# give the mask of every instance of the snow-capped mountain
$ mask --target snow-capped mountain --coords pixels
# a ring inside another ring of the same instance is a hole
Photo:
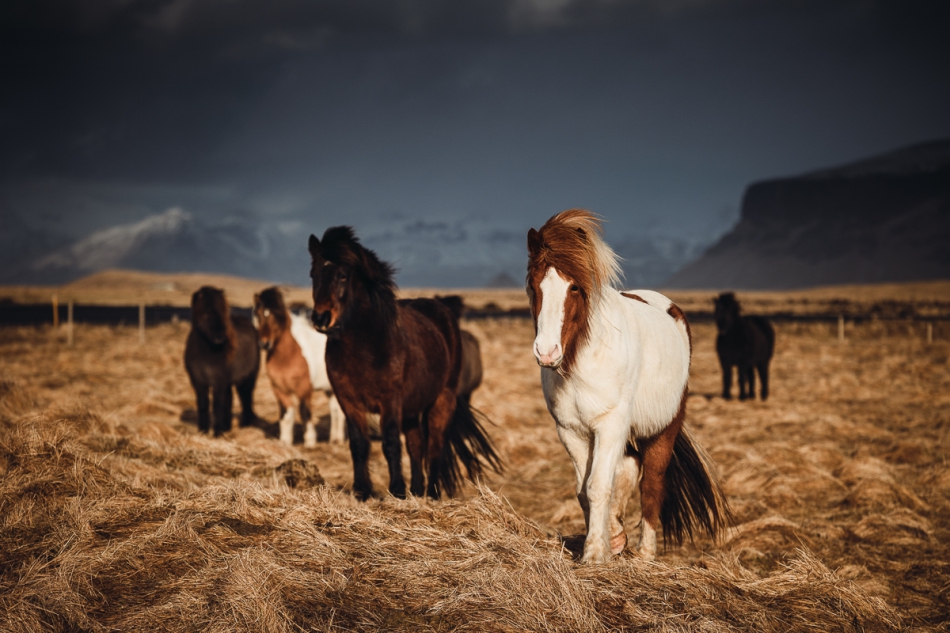
[[[252,219],[232,218],[213,224],[204,223],[182,209],[175,207],[136,222],[111,227],[97,231],[69,245],[31,261],[16,282],[64,282],[105,268],[121,268],[165,272],[179,272],[194,271],[224,273],[284,282],[298,281],[309,265],[305,239],[298,237],[293,242],[278,230],[268,231],[266,226]]]
[[[11,261],[0,275],[0,281],[10,283],[63,283],[110,267],[161,272],[199,272],[222,273],[296,285],[308,285],[309,259],[306,239],[311,232],[321,235],[327,227],[317,222],[288,219],[268,221],[251,216],[236,216],[208,223],[177,206],[135,222],[104,228],[71,243],[27,227],[20,217],[5,221],[3,241],[10,242],[7,259]],[[396,268],[398,284],[407,287],[479,287],[505,277],[517,286],[523,282],[526,259],[524,234],[470,217],[452,220],[409,218],[383,221],[373,226],[354,227],[362,243]],[[663,236],[642,235],[616,241],[615,246],[623,261],[628,287],[653,285],[671,274],[684,261],[706,246]]]

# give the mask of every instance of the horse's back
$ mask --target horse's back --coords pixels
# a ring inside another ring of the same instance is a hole
[[[326,336],[316,331],[307,317],[290,312],[290,332],[300,348],[308,367],[311,384],[314,389],[323,390],[330,390],[330,384],[327,373],[325,356],[326,348]]]
[[[633,302],[627,307],[637,315],[638,320],[646,320],[654,323],[662,330],[666,330],[672,325],[679,333],[686,345],[687,359],[691,353],[691,333],[684,313],[673,301],[663,294],[653,290],[644,289],[622,290],[621,295]],[[657,311],[641,310],[642,306],[637,306],[636,303],[640,303],[655,309]]]

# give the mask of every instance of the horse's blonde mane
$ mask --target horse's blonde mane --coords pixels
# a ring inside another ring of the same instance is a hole
[[[573,282],[579,285],[592,294],[597,294],[604,289],[619,286],[622,273],[617,255],[603,239],[602,220],[590,211],[575,208],[564,211],[550,218],[539,231],[539,249],[531,255],[530,265],[552,266],[572,278]]]

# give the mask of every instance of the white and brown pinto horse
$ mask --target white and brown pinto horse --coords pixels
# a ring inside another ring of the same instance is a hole
[[[308,317],[295,314],[286,308],[280,289],[272,287],[254,295],[253,322],[258,331],[260,348],[266,352],[266,369],[281,410],[280,428],[280,442],[293,444],[293,430],[297,415],[305,426],[304,443],[306,447],[316,446],[317,438],[316,427],[312,412],[311,399],[313,390],[323,391],[329,400],[331,421],[329,441],[343,443],[345,418],[331,387],[327,373],[325,360],[326,336],[315,330]]]
[[[572,209],[552,217],[540,230],[529,230],[527,287],[536,328],[534,353],[540,366],[543,392],[560,437],[575,466],[577,496],[588,524],[582,562],[600,563],[625,550],[627,539],[623,526],[626,504],[639,484],[642,515],[639,554],[648,560],[656,557],[656,533],[662,526],[665,542],[680,543],[700,527],[714,538],[732,518],[724,496],[714,477],[709,459],[691,438],[684,424],[691,345],[689,326],[682,311],[665,296],[648,290],[622,292],[616,289],[620,271],[617,256],[602,239],[600,221],[586,210]]]

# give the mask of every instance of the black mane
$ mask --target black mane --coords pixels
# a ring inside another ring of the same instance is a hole
[[[361,281],[377,314],[388,322],[394,322],[396,315],[396,285],[394,279],[395,269],[387,263],[381,261],[373,251],[363,246],[350,226],[329,227],[325,232],[321,241],[320,256],[331,263],[349,267]]]

